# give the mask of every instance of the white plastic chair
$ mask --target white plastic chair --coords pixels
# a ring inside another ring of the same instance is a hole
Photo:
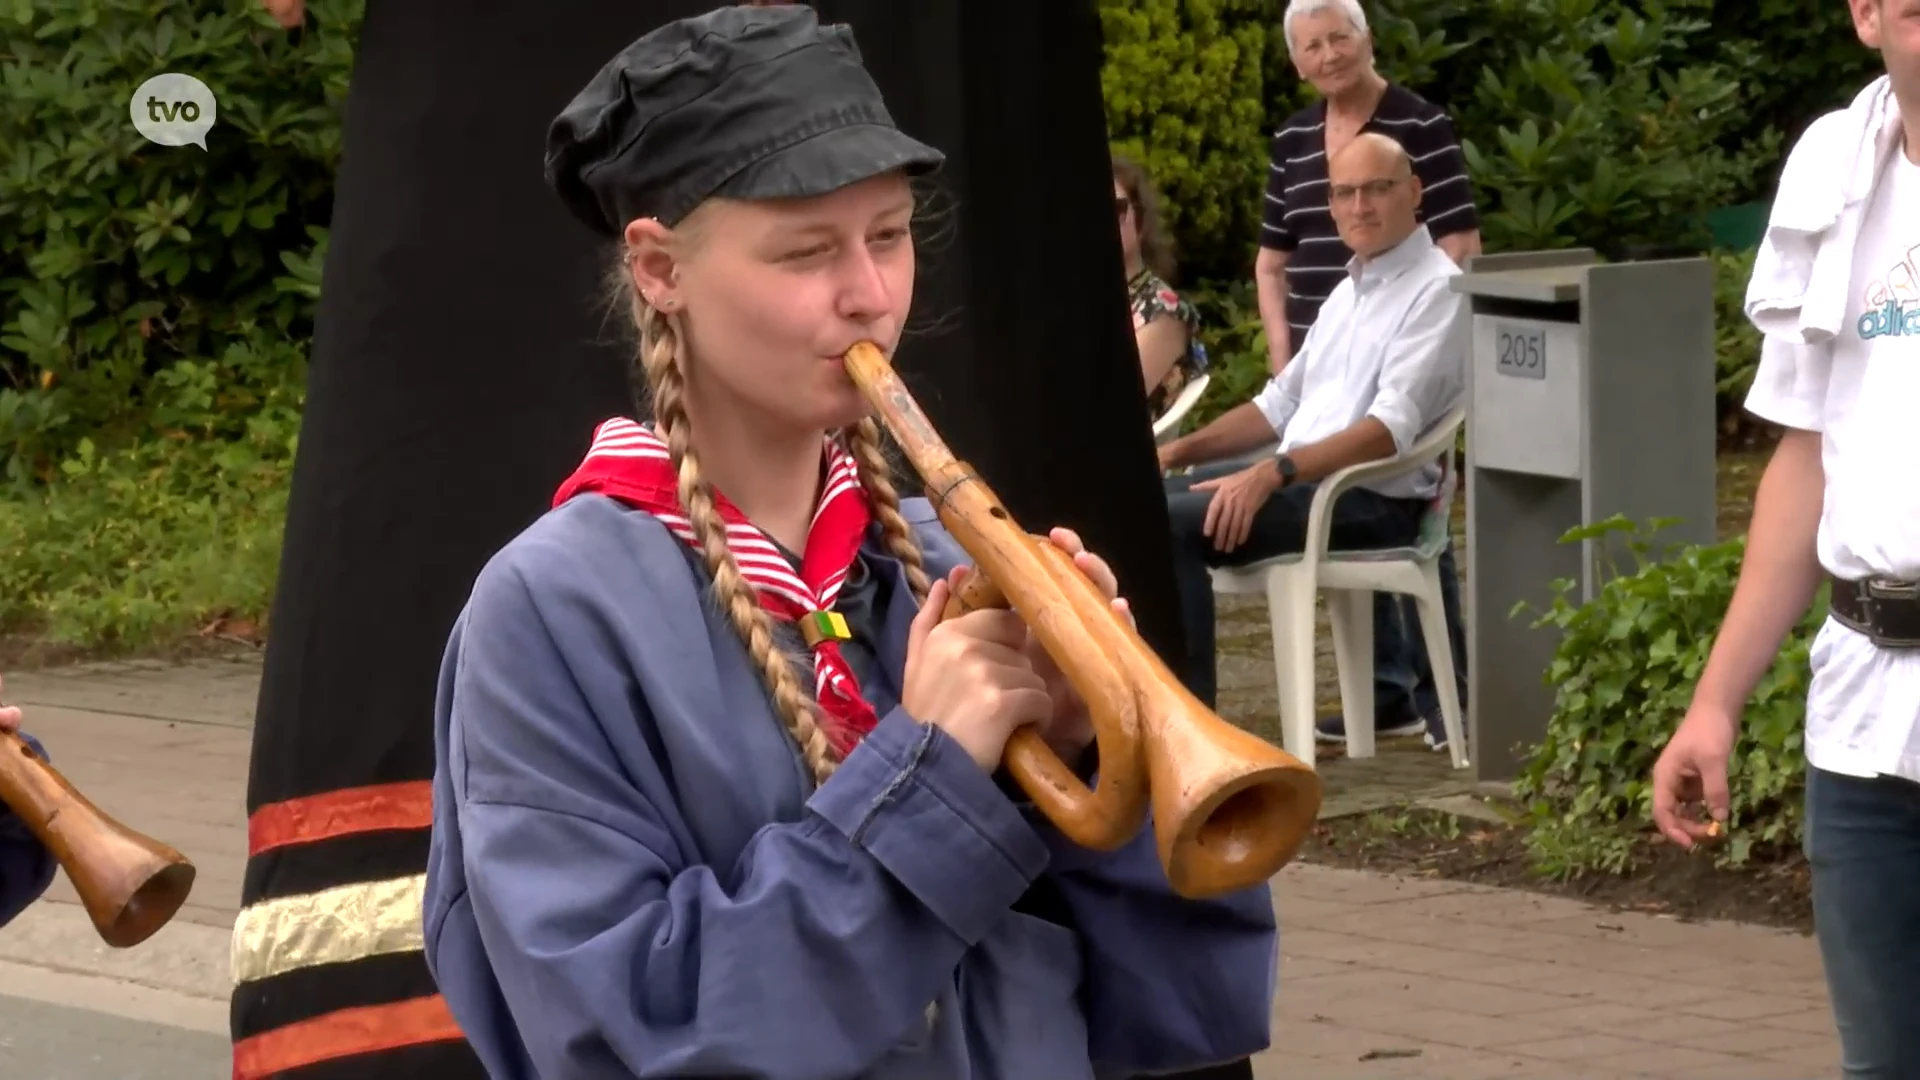
[[[1211,380],[1211,373],[1203,373],[1184,386],[1160,417],[1154,421],[1153,430],[1157,446],[1163,444],[1178,434],[1179,425],[1186,415],[1195,405],[1204,393]]]
[[[1310,507],[1304,552],[1211,571],[1216,593],[1268,595],[1284,745],[1294,755],[1312,766],[1315,752],[1315,601],[1318,590],[1330,590],[1329,609],[1344,716],[1351,721],[1346,732],[1348,757],[1374,756],[1373,645],[1372,596],[1376,590],[1412,595],[1437,689],[1453,767],[1468,766],[1461,708],[1441,593],[1438,560],[1448,541],[1451,508],[1458,483],[1453,461],[1456,436],[1464,420],[1464,409],[1455,409],[1419,439],[1406,454],[1337,471],[1319,484]],[[1332,504],[1340,494],[1362,482],[1402,475],[1443,456],[1441,488],[1422,519],[1416,542],[1410,547],[1357,551],[1328,551]]]

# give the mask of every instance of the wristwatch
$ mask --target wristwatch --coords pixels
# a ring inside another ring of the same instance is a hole
[[[1297,466],[1293,459],[1284,452],[1276,456],[1276,461],[1282,487],[1288,486],[1295,480],[1297,473]]]

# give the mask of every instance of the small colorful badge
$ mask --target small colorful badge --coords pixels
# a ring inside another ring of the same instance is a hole
[[[807,613],[798,620],[802,635],[808,646],[813,647],[824,641],[845,641],[851,638],[850,628],[842,615],[833,611],[816,611]]]

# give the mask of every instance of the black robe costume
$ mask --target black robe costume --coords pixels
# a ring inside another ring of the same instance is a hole
[[[542,182],[545,126],[616,50],[661,23],[711,8],[713,0],[557,1],[531,19],[522,5],[371,1],[360,33],[301,440],[256,722],[248,797],[249,854],[235,935],[234,1080],[468,1080],[482,1075],[440,1000],[423,958],[418,902],[429,842],[434,682],[450,627],[484,561],[539,515],[584,452],[595,422],[633,408],[619,318],[598,301],[609,255]],[[1101,101],[1099,24],[1092,0],[821,0],[822,20],[849,22],[900,126],[946,152],[943,241],[924,248],[914,311],[923,331],[903,344],[897,365],[952,448],[973,462],[1025,527],[1073,526],[1114,565],[1148,640],[1170,658],[1182,647],[1162,495],[1125,302]]]

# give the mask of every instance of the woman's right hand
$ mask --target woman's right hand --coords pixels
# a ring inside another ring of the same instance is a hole
[[[1009,610],[979,610],[942,622],[942,614],[962,569],[957,568],[948,579],[935,582],[910,629],[901,705],[915,718],[938,727],[960,744],[984,771],[997,769],[1010,735],[1022,725],[1044,722],[1053,712],[1053,701],[1024,653],[1026,626],[1020,616]]]

